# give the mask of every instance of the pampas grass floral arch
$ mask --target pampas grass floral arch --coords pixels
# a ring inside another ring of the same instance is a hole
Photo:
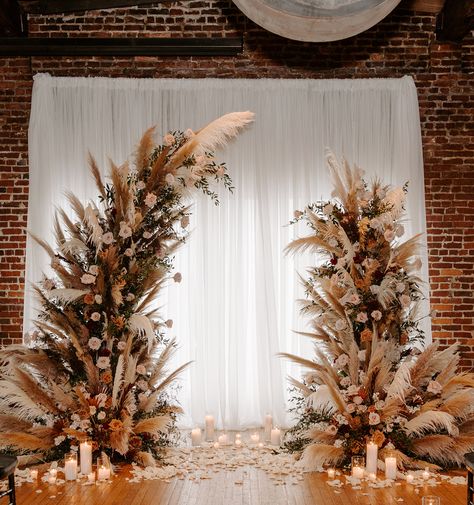
[[[38,237],[33,237],[49,255],[54,275],[39,282],[34,288],[43,308],[35,322],[36,332],[30,346],[10,346],[0,352],[0,447],[34,459],[56,459],[77,448],[80,441],[91,438],[94,452],[102,452],[110,457],[150,465],[160,456],[160,449],[173,441],[176,417],[180,411],[169,392],[169,387],[188,363],[171,372],[167,368],[177,342],[166,337],[166,323],[152,307],[153,301],[170,276],[173,266],[173,253],[186,239],[191,209],[183,202],[193,191],[200,190],[218,204],[218,198],[212,187],[213,182],[222,182],[225,187],[233,189],[225,166],[214,161],[214,150],[225,145],[254,119],[250,111],[226,114],[200,130],[168,133],[161,144],[155,145],[152,128],[147,131],[136,149],[133,166],[110,164],[110,182],[104,183],[96,162],[90,156],[90,168],[99,192],[100,206],[92,202],[85,205],[70,192],[68,198],[76,217],[74,222],[63,209],[59,210],[54,222],[56,249]],[[174,282],[180,282],[180,273],[173,275]]]

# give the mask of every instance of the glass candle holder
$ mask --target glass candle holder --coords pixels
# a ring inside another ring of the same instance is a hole
[[[351,469],[352,477],[358,478],[360,479],[364,477],[365,469],[365,458],[361,456],[353,456],[351,460]]]
[[[432,495],[428,495],[430,496],[423,496],[422,501],[422,505],[440,505],[441,503],[440,497]]]
[[[111,471],[108,460],[105,459],[105,458],[99,457],[97,459],[97,480],[100,481],[104,481],[109,480],[111,475]]]
[[[64,467],[64,471],[66,481],[77,480],[78,463],[77,452],[69,452],[65,454]]]

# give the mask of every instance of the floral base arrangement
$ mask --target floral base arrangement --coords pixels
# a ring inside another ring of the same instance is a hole
[[[378,445],[378,458],[380,466],[389,452],[396,457],[399,468],[449,467],[462,464],[465,453],[474,450],[474,374],[459,372],[459,355],[455,346],[441,350],[436,342],[423,348],[423,334],[420,330],[418,303],[422,299],[421,280],[416,273],[422,264],[417,256],[419,236],[402,241],[404,204],[407,188],[393,188],[375,181],[370,185],[365,182],[360,169],[351,169],[345,160],[341,165],[331,153],[327,158],[334,182],[334,201],[317,203],[295,213],[294,222],[304,220],[312,231],[309,235],[290,244],[288,251],[310,250],[315,253],[318,263],[305,281],[307,299],[302,301],[302,311],[310,319],[311,331],[303,334],[315,340],[315,354],[312,360],[282,353],[308,370],[302,381],[293,379],[294,403],[293,412],[299,421],[287,434],[285,445],[289,450],[301,452],[302,464],[309,470],[325,465],[348,466],[353,456],[364,455],[369,441]]]
[[[90,157],[90,167],[98,188],[100,202],[84,204],[70,193],[69,200],[76,216],[74,221],[61,209],[55,218],[56,250],[39,237],[33,237],[50,256],[53,275],[44,279],[34,288],[42,306],[30,346],[12,346],[0,351],[0,449],[47,459],[58,459],[71,450],[76,450],[82,440],[91,439],[94,454],[104,453],[112,458],[152,465],[163,447],[172,444],[177,435],[175,420],[181,409],[174,403],[172,386],[187,363],[170,373],[167,366],[177,344],[166,336],[166,328],[172,326],[172,320],[164,321],[153,308],[153,301],[172,274],[174,251],[185,241],[191,212],[186,202],[193,191],[200,190],[219,203],[211,184],[222,182],[226,188],[233,189],[225,165],[216,163],[213,151],[222,146],[253,120],[253,113],[243,112],[223,116],[197,132],[189,131],[166,134],[161,145],[155,145],[152,128],[146,132],[135,153],[133,166],[111,164],[110,182],[104,183],[95,161]],[[181,282],[181,273],[174,273],[172,280]]]

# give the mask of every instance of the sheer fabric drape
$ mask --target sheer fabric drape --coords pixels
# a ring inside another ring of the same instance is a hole
[[[296,236],[306,233],[306,229],[287,225],[295,209],[302,209],[306,203],[330,197],[330,185],[324,159],[325,146],[365,169],[368,178],[375,176],[397,185],[410,182],[406,236],[425,231],[424,187],[420,130],[416,90],[412,78],[359,80],[266,80],[54,78],[44,74],[35,76],[29,137],[30,179],[28,229],[51,242],[53,209],[65,205],[65,191],[70,190],[84,200],[97,197],[86,167],[87,151],[91,152],[105,172],[109,158],[121,163],[131,153],[144,130],[155,124],[159,135],[175,129],[198,128],[222,114],[242,109],[256,112],[256,123],[221,156],[227,161],[236,188],[233,194],[220,190],[220,206],[216,207],[207,199],[198,195],[191,222],[192,236],[176,257],[176,269],[184,276],[181,284],[171,284],[160,300],[165,317],[175,320],[170,334],[178,336],[180,347],[175,363],[191,360],[195,361],[182,378],[179,396],[187,413],[182,424],[200,423],[208,412],[227,428],[257,426],[266,412],[272,412],[276,423],[284,425],[291,421],[286,413],[288,396],[286,376],[300,371],[275,356],[280,351],[310,355],[312,346],[291,331],[306,328],[295,301],[303,296],[296,272],[303,274],[312,257],[284,257],[283,248]],[[34,308],[30,286],[49,270],[46,255],[28,238],[24,330],[30,329]],[[427,279],[426,249],[423,254],[424,275]]]

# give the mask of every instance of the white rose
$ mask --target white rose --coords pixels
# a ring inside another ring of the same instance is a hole
[[[349,303],[353,305],[356,305],[360,303],[360,298],[358,294],[351,294],[348,300]]]
[[[81,282],[84,284],[91,284],[95,283],[96,279],[96,277],[95,276],[88,273],[86,273],[81,276]]]
[[[367,322],[368,318],[367,313],[365,312],[360,312],[357,314],[356,321],[362,323],[363,323]]]
[[[89,273],[95,276],[97,276],[99,272],[99,267],[96,265],[91,265],[89,269]]]
[[[354,395],[357,394],[359,389],[358,386],[354,385],[352,385],[347,389],[347,393],[350,395]]]
[[[123,221],[120,222],[120,227],[119,236],[120,236],[125,239],[126,238],[130,237],[132,234],[132,230],[127,222]]]
[[[351,382],[351,381],[350,377],[344,377],[340,380],[340,384],[342,387],[346,387],[350,386]]]
[[[95,415],[97,411],[97,408],[94,406],[90,406],[89,409],[90,415]]]
[[[112,233],[113,232],[106,232],[102,237],[102,242],[107,245],[112,244],[114,241],[114,237]]]
[[[153,193],[148,193],[145,198],[145,205],[150,208],[151,208],[156,204],[157,200],[157,196]]]
[[[349,357],[345,354],[341,354],[337,359],[335,362],[336,367],[338,368],[342,368],[347,365],[349,361]]]
[[[294,214],[294,218],[297,219],[298,219],[302,216],[303,216],[304,213],[303,212],[299,210],[295,210],[293,214]]]
[[[377,410],[381,410],[383,409],[385,405],[385,401],[381,400],[379,400],[375,403],[375,407]]]
[[[165,181],[170,185],[172,185],[175,181],[175,177],[170,173],[168,173],[165,177]]]
[[[96,337],[93,337],[88,340],[88,344],[89,348],[93,350],[97,350],[100,348],[102,341]]]
[[[106,413],[104,411],[100,411],[97,416],[97,419],[100,420],[104,420],[106,416]]]
[[[136,369],[137,373],[141,375],[145,375],[146,373],[146,367],[143,365],[141,364],[136,367]]]
[[[65,439],[66,437],[61,435],[54,438],[54,442],[56,446],[60,445]]]
[[[382,313],[379,310],[375,310],[371,312],[371,316],[375,321],[379,321],[382,317]]]
[[[119,342],[118,342],[117,346],[118,350],[122,351],[124,350],[126,346],[126,342],[125,341],[121,341]]]
[[[138,190],[142,190],[145,189],[146,185],[144,181],[140,180],[139,180],[136,185],[136,187]]]
[[[132,293],[128,293],[126,297],[126,300],[129,301],[133,301],[135,299],[135,295]]]
[[[111,358],[102,356],[97,359],[96,366],[100,369],[106,369],[110,367],[110,359]]]
[[[103,303],[102,302],[102,296],[98,294],[96,294],[94,298],[96,303],[99,304]]]
[[[148,231],[145,231],[142,236],[143,236],[143,238],[147,240],[151,238],[152,237],[152,233]]]
[[[347,407],[346,409],[348,413],[352,413],[354,412],[356,407],[354,403],[349,403],[348,405],[347,403]]]
[[[357,405],[361,405],[363,402],[363,398],[358,395],[357,395],[353,397],[353,402]]]
[[[380,418],[379,414],[375,413],[376,412],[371,412],[369,415],[369,424],[372,425],[376,425],[380,423]]]
[[[100,313],[96,312],[93,312],[91,315],[91,319],[96,322],[100,320],[101,316]]]

